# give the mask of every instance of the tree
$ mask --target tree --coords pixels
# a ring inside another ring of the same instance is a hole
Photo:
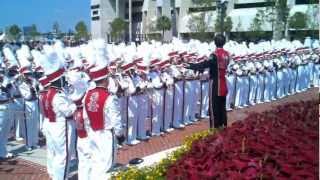
[[[250,32],[248,33],[251,38],[260,39],[264,35],[262,27],[264,23],[264,19],[265,15],[263,10],[261,8],[257,13],[250,26]]]
[[[273,37],[273,39],[278,40],[283,38],[283,30],[285,33],[286,38],[288,35],[288,20],[290,8],[288,7],[287,0],[267,0],[267,1],[270,5],[266,10],[266,20],[267,20],[272,23]]]
[[[76,31],[75,35],[75,39],[78,40],[87,40],[89,36],[86,24],[85,25],[84,21],[81,21],[77,23],[75,27],[75,31]]]
[[[11,39],[16,41],[17,40],[20,38],[21,34],[21,30],[18,25],[14,24],[15,25],[10,26],[8,30],[9,35]]]
[[[319,21],[320,13],[319,15],[318,5],[316,4],[312,4],[308,5],[307,15],[308,14],[309,14],[308,19],[308,23],[307,23],[309,27],[313,30],[313,37],[316,37],[316,29],[318,29],[319,25]],[[313,2],[316,0],[312,1]]]
[[[165,31],[170,30],[171,28],[171,20],[166,16],[162,16],[158,18],[156,24],[157,31],[158,30],[162,31],[162,37],[164,41],[164,35]]]
[[[297,12],[289,18],[289,27],[296,30],[301,30],[306,28],[307,26],[307,18],[306,14],[305,14],[301,12]],[[306,33],[303,31],[298,31],[300,32],[296,32],[295,35],[293,34],[295,37],[295,38],[302,39],[305,37]]]
[[[39,34],[40,36],[40,34],[37,30],[37,28],[35,24],[33,24],[32,23],[31,28],[28,34],[34,41],[35,39]]]
[[[222,26],[221,28],[221,22],[220,24],[221,18],[220,19],[221,15],[219,14],[218,14],[215,24],[215,32],[222,32],[222,31],[226,33],[226,38],[228,39],[230,31],[231,32],[233,25],[231,18],[232,17],[228,17],[230,16],[224,18],[223,28]]]
[[[297,30],[299,29],[303,29],[307,27],[307,18],[306,14],[305,14],[301,12],[297,12],[289,18],[289,24],[290,28]]]
[[[111,35],[114,39],[118,40],[124,33],[127,27],[127,22],[126,22],[121,18],[116,18],[110,23],[111,31]]]
[[[231,32],[233,25],[231,18],[232,17],[228,17],[230,16],[224,18],[224,21],[223,26],[225,27],[221,27],[221,26],[220,23],[221,25],[220,21],[221,21],[220,15],[218,15],[215,23],[215,31],[217,32],[221,32],[221,28],[222,28],[222,30],[227,33]]]
[[[205,13],[201,13],[198,15],[191,15],[191,18],[189,19],[187,27],[193,32],[195,32],[194,34],[194,38],[199,40],[201,41],[205,41],[207,38],[207,32],[209,31],[209,27],[205,20]]]
[[[211,0],[192,0],[193,4],[201,6],[207,6],[205,7],[211,6],[213,1]]]

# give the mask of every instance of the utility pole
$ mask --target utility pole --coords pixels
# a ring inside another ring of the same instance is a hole
[[[220,15],[220,33],[223,34],[224,34],[224,19],[226,15],[227,6],[228,2],[227,0],[218,0],[216,1],[218,12]]]
[[[132,0],[129,0],[129,41],[131,44],[132,40]]]

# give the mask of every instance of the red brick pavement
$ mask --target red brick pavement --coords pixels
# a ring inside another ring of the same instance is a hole
[[[134,146],[125,146],[119,150],[117,159],[119,163],[123,164],[127,164],[130,159],[136,157],[142,157],[153,154],[160,151],[175,147],[180,145],[182,141],[186,136],[199,131],[204,130],[208,128],[208,120],[203,120],[180,130],[176,130],[158,137],[153,137],[148,141],[146,141]],[[49,178],[45,172],[45,167],[40,166],[33,163],[29,162],[19,159],[13,159],[13,160],[2,162],[0,162],[0,180],[30,180],[34,179],[41,180],[46,180]],[[268,103],[259,104],[248,108],[239,109],[232,111],[228,113],[228,124],[233,124],[231,123],[239,120],[243,120],[249,113],[254,112],[263,112],[271,109],[278,105],[290,102],[302,101],[319,99],[318,88],[314,88],[309,91],[297,94],[293,96],[289,96],[274,102]],[[76,177],[71,178],[76,180]]]

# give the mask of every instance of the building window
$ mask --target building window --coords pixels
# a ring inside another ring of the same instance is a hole
[[[143,6],[143,1],[136,1],[132,2],[132,7],[139,7]],[[127,1],[125,4],[126,9],[127,8],[129,8],[129,4]]]
[[[319,2],[319,0],[295,0],[295,2],[297,5],[302,4],[318,4]]]
[[[158,17],[162,16],[162,7],[157,7],[157,17]]]
[[[234,5],[234,9],[250,8],[265,7],[273,6],[274,4],[274,2],[258,2],[256,3],[250,3],[240,4],[236,4]]]
[[[92,15],[98,15],[99,11],[97,10],[93,11],[92,10]]]
[[[201,12],[212,11],[216,10],[216,7],[214,6],[210,6],[212,7],[195,7],[189,8],[189,12],[192,13],[197,12]]]
[[[133,13],[132,16],[132,21],[135,22],[141,22],[142,20],[142,12],[136,12],[138,13]]]
[[[100,7],[100,5],[98,4],[97,5],[93,5],[92,4],[91,9],[99,9]]]
[[[98,16],[94,16],[96,17],[92,17],[92,21],[97,21],[101,18]]]

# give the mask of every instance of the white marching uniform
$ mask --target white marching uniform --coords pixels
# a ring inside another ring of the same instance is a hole
[[[277,98],[281,98],[284,97],[284,80],[283,65],[282,66],[283,62],[282,63],[280,59],[277,59],[276,66],[277,66],[276,71],[277,79],[276,84],[277,82],[276,87],[277,85],[276,96]]]
[[[276,85],[277,81],[276,83],[277,79],[277,73],[274,66],[273,61],[272,59],[270,63],[271,75],[271,81],[270,94],[271,100],[276,100],[277,87]]]
[[[148,82],[140,77],[139,76],[139,80],[137,86],[138,87],[140,88],[140,93],[136,95],[137,97],[138,103],[137,101],[138,107],[137,112],[138,120],[137,135],[138,139],[143,140],[150,138],[147,135],[147,130],[146,126],[147,124],[148,112],[150,107],[149,102],[148,93],[146,89],[148,84]]]
[[[52,180],[62,180],[67,179],[69,171],[71,153],[73,152],[75,137],[75,125],[73,120],[68,120],[65,118],[72,116],[76,109],[76,105],[69,99],[67,97],[65,93],[60,90],[53,98],[52,103],[53,111],[55,114],[55,122],[48,122],[46,129],[47,129],[48,133],[47,139],[49,139],[49,143],[51,142],[53,146],[47,148],[52,148],[51,151],[52,154],[47,155],[47,160],[52,162],[52,170],[47,170],[52,173]]]
[[[264,92],[264,102],[270,102],[272,97],[272,70],[271,70],[272,68],[270,64],[271,63],[267,61],[269,60],[265,60],[263,64],[265,67],[266,68],[264,80],[265,83],[263,84],[265,85]]]
[[[10,89],[10,96],[12,100],[10,103],[10,107],[9,110],[11,115],[10,118],[12,120],[10,120],[13,124],[15,131],[15,138],[18,139],[22,138],[25,134],[24,117],[24,104],[23,99],[19,90],[18,86],[13,82],[11,82],[12,85]],[[10,79],[7,79],[10,81],[11,77]]]
[[[7,155],[8,154],[6,146],[7,145],[8,137],[10,131],[11,121],[10,121],[11,119],[9,115],[10,111],[9,110],[10,106],[9,101],[10,96],[9,94],[1,84],[0,91],[0,156],[1,158],[5,158]]]
[[[36,87],[33,85],[27,84],[26,82],[22,82],[18,87],[21,94],[24,99],[24,107],[25,119],[23,125],[24,123],[25,129],[25,139],[27,147],[31,148],[32,147],[36,147],[38,143],[39,137],[38,135],[39,131],[38,132],[39,126],[39,113],[38,100],[36,96]]]
[[[295,56],[296,64],[298,65],[297,67],[296,88],[296,92],[301,92],[303,88],[303,73],[304,69],[302,63],[302,58],[298,55]]]
[[[163,84],[161,81],[160,75],[157,72],[153,71],[148,74],[149,77],[147,77],[151,80],[152,90],[151,96],[152,112],[152,135],[159,136],[163,122],[163,101],[164,89],[162,88]]]
[[[120,110],[119,100],[117,96],[113,95],[109,95],[104,104],[103,111],[103,129],[97,130],[93,130],[91,126],[90,121],[86,109],[84,109],[83,114],[85,124],[85,128],[87,132],[90,143],[90,149],[91,155],[89,163],[90,167],[88,179],[93,179],[98,180],[103,179],[107,179],[109,178],[106,173],[111,169],[115,162],[116,145],[115,140],[116,142],[114,135],[118,135],[122,134],[122,128]]]
[[[243,77],[243,72],[238,66],[238,69],[236,71],[236,82],[235,99],[235,107],[240,108],[242,107],[241,97],[243,94],[243,89],[244,83],[242,75]]]
[[[202,99],[199,100],[203,103],[200,103],[201,106],[202,104],[200,117],[205,117],[206,119],[209,115],[209,80],[209,72],[208,70],[204,70],[204,71],[200,76],[200,86],[202,95]]]
[[[256,72],[256,68],[253,62],[249,62],[248,64],[249,72],[249,103],[250,105],[254,105],[256,100],[256,94],[258,85],[258,81]]]
[[[289,65],[289,70],[290,86],[290,94],[294,94],[296,93],[297,79],[297,67],[296,63],[292,57],[291,60],[291,61]]]
[[[289,94],[290,84],[289,65],[287,59],[287,57],[282,57],[284,58],[283,62],[284,62],[283,66],[284,64],[283,71],[283,85],[284,89],[283,93],[285,97],[286,96]]]
[[[174,80],[172,76],[170,76],[168,72],[163,72],[161,76],[162,81],[166,84],[166,86],[164,94],[164,115],[163,130],[166,131],[170,131],[172,130],[171,125],[172,127],[173,113],[173,96]]]
[[[315,54],[313,56],[314,63],[315,61],[314,65],[313,80],[313,85],[316,87],[320,87],[320,65],[319,56]]]
[[[132,145],[139,143],[139,142],[137,139],[138,118],[138,96],[135,95],[136,90],[136,86],[138,82],[138,78],[137,80],[135,77],[131,79],[129,76],[125,76],[124,79],[128,84],[128,87],[125,92],[129,99],[128,100],[128,122],[127,127],[128,125],[127,140],[127,144]]]
[[[183,81],[179,79],[181,77],[181,73],[177,68],[176,66],[171,66],[172,73],[174,78],[176,79],[174,85],[174,100],[173,113],[174,111],[173,126],[175,128],[179,128],[184,127],[183,122],[183,113],[182,115],[183,109]]]
[[[195,89],[193,81],[195,81],[191,78],[193,78],[193,74],[192,70],[186,70],[187,74],[186,73],[187,78],[184,83],[185,83],[184,90],[184,115],[183,120],[184,118],[184,124],[186,124],[187,125],[192,123],[193,120],[194,122],[195,116],[194,104],[196,104],[194,97],[196,96],[195,91]]]
[[[257,75],[256,73],[257,78],[257,82],[256,99],[256,103],[260,104],[261,103],[263,102],[263,98],[264,82],[264,78],[265,74],[264,73],[264,69],[263,65],[259,62],[256,63],[257,71]]]

